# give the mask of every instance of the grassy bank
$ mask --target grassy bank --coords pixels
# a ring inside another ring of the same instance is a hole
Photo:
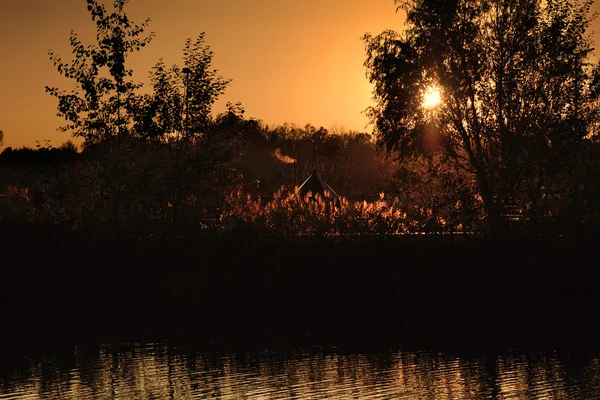
[[[592,310],[600,304],[597,294],[599,247],[595,240],[585,239],[526,237],[499,239],[468,237],[408,236],[383,239],[266,241],[239,238],[119,239],[61,232],[13,232],[2,239],[1,291],[5,307],[18,313],[34,314],[70,310],[111,315],[162,315],[174,313],[210,313],[231,312],[254,313],[294,313],[312,315],[406,315],[425,312],[471,317],[499,311],[514,315],[572,312],[579,309]]]

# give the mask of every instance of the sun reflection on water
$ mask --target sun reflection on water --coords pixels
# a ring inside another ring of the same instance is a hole
[[[600,365],[595,357],[577,370],[566,368],[563,361],[555,354],[511,354],[494,357],[474,357],[460,358],[437,353],[393,351],[386,353],[362,354],[333,353],[317,349],[294,352],[271,350],[248,351],[204,350],[191,347],[174,347],[164,343],[105,345],[85,350],[75,349],[73,353],[22,359],[12,373],[0,373],[0,398],[89,399],[169,398],[186,399],[206,398],[231,399],[298,399],[321,398],[352,399],[416,398],[455,399],[553,399],[557,398],[584,399],[600,396],[600,384],[592,378],[600,375]]]

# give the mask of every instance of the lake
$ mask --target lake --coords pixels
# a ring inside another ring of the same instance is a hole
[[[473,323],[452,329],[452,333],[428,326],[421,332],[406,325],[390,329],[382,325],[359,326],[349,322],[342,325],[292,323],[278,321],[249,323],[245,321],[223,322],[206,321],[185,325],[161,326],[122,325],[113,329],[84,328],[73,331],[42,324],[28,326],[24,335],[16,331],[3,337],[0,365],[0,399],[314,399],[591,399],[600,398],[600,352],[578,341],[576,332],[567,340],[513,340],[503,333],[496,337],[483,330],[472,331]],[[515,324],[514,332],[521,332]]]

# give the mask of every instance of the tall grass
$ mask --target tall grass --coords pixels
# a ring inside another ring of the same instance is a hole
[[[226,201],[226,208],[220,220],[223,231],[228,234],[242,234],[252,233],[261,237],[273,237],[286,238],[306,236],[322,237],[331,236],[373,236],[394,235],[421,232],[427,228],[432,217],[427,210],[416,208],[408,209],[402,208],[399,199],[386,200],[383,194],[378,201],[369,203],[365,201],[350,201],[344,198],[334,200],[320,195],[301,196],[298,190],[292,193],[282,188],[276,192],[272,200],[266,201],[259,197],[254,199],[250,196],[230,195]],[[441,228],[444,221],[438,217],[436,224]]]

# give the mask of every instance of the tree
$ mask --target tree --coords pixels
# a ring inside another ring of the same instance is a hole
[[[187,38],[183,51],[183,67],[175,66],[167,68],[162,58],[152,69],[150,78],[153,89],[153,93],[143,97],[136,110],[136,130],[139,135],[152,139],[166,139],[176,137],[197,137],[205,134],[213,121],[211,114],[213,104],[224,92],[231,81],[219,75],[217,70],[212,68],[213,53],[205,40],[205,34],[201,33],[195,41]]]
[[[0,148],[4,143],[4,133],[1,129],[0,132]]]
[[[92,143],[115,137],[119,139],[126,133],[131,121],[130,105],[136,101],[135,89],[142,86],[131,79],[133,72],[126,67],[126,59],[129,53],[138,51],[152,40],[153,34],[142,37],[149,20],[138,26],[130,20],[124,10],[127,0],[113,0],[113,11],[109,12],[104,5],[97,0],[87,0],[87,8],[96,27],[96,43],[85,47],[75,32],[71,32],[70,41],[74,58],[70,63],[64,62],[54,51],[49,51],[50,58],[59,73],[65,77],[75,81],[75,88],[68,92],[52,87],[46,87],[46,91],[58,99],[58,116],[64,118],[68,123],[59,130],[71,131],[75,137],[81,137]]]
[[[595,105],[599,92],[599,68],[587,63],[592,47],[587,29],[591,20],[589,13],[591,1],[565,0],[395,0],[407,12],[406,29],[402,34],[388,30],[377,36],[365,35],[368,76],[374,87],[375,105],[368,110],[379,143],[389,151],[398,151],[401,156],[426,155],[437,150],[473,176],[489,222],[493,229],[500,229],[502,208],[498,198],[516,198],[532,215],[536,214],[543,190],[573,173],[569,157],[584,140],[594,134],[598,110]],[[427,109],[421,100],[426,92],[436,87],[441,91],[442,102],[436,107]]]
[[[165,151],[161,165],[164,181],[162,188],[165,192],[171,213],[172,228],[177,231],[186,220],[185,215],[191,212],[202,213],[203,207],[208,209],[218,193],[227,188],[227,182],[231,182],[230,160],[239,152],[238,145],[232,136],[241,130],[227,126],[226,121],[233,125],[233,119],[242,127],[241,107],[229,106],[229,112],[214,119],[211,113],[213,104],[224,92],[230,81],[220,76],[212,66],[213,53],[205,40],[205,34],[201,33],[195,41],[187,38],[183,51],[183,66],[174,65],[168,68],[162,59],[151,69],[150,78],[152,93],[142,96],[132,109],[134,113],[134,130],[139,137],[147,139],[154,144],[157,151]],[[192,207],[185,206],[190,198],[201,199]]]

